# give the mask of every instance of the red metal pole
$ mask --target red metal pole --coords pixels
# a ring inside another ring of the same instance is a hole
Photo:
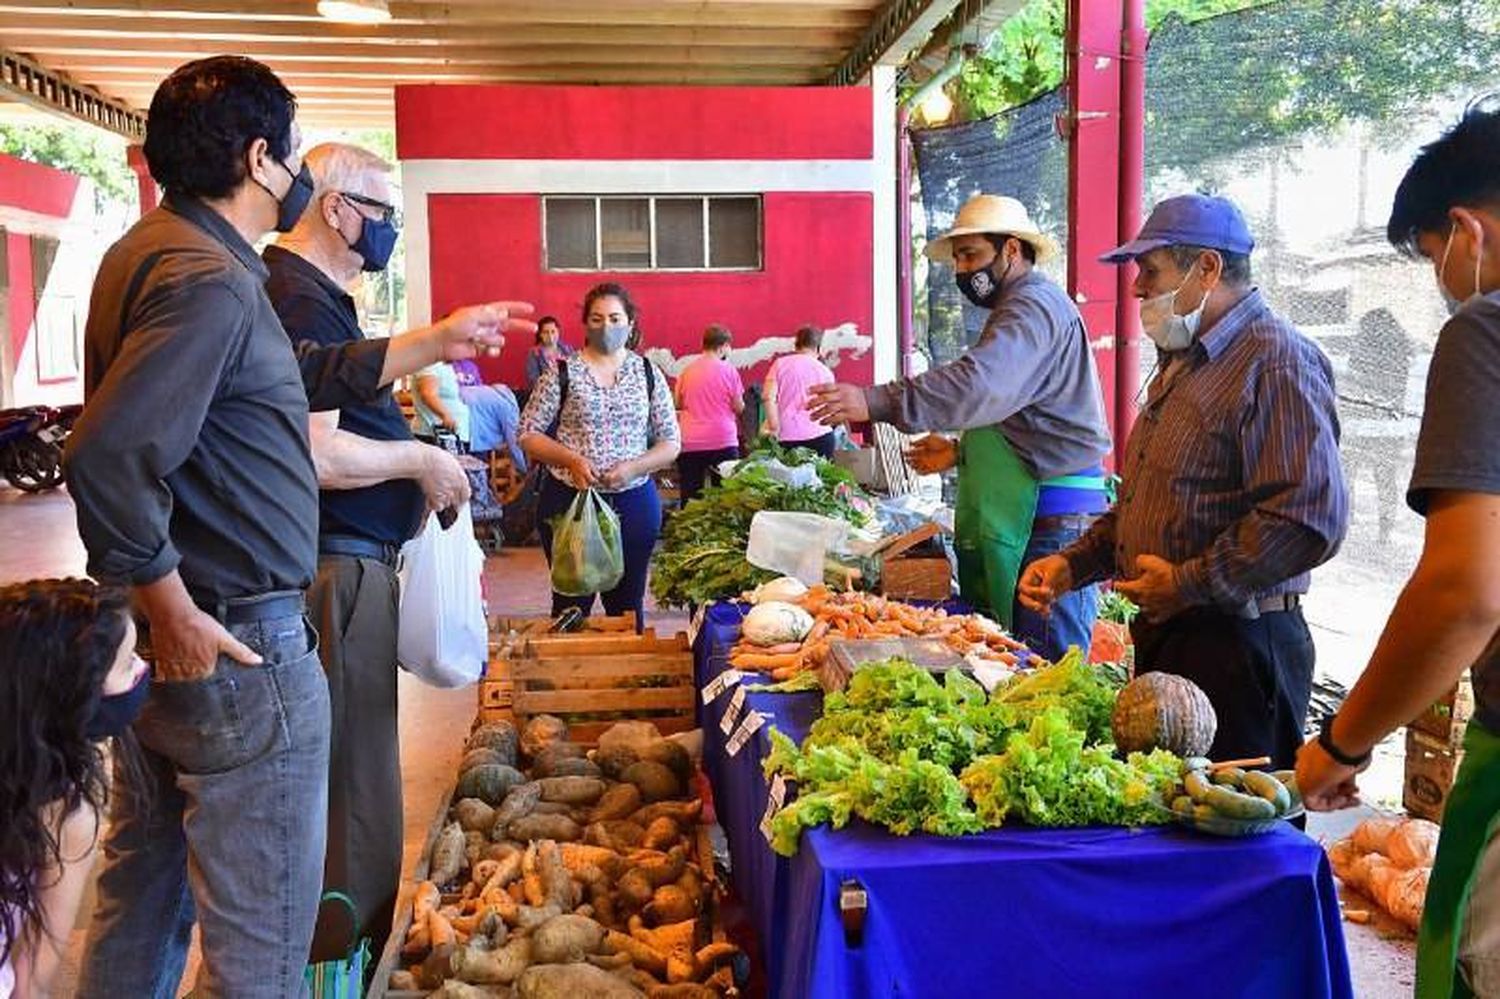
[[[1145,59],[1148,40],[1145,19],[1145,0],[1125,0],[1121,48],[1121,70],[1118,241],[1122,243],[1134,238],[1140,227],[1144,196]],[[1116,391],[1114,415],[1115,454],[1118,460],[1123,457],[1126,441],[1136,418],[1140,381],[1141,330],[1137,305],[1132,293],[1135,265],[1117,267],[1118,275],[1116,330]]]
[[[127,163],[137,177],[140,213],[142,216],[156,207],[158,203],[158,188],[149,171],[141,145],[133,144],[126,147]]]
[[[1069,207],[1068,288],[1087,324],[1103,388],[1106,412],[1116,421],[1119,394],[1114,344],[1118,314],[1119,276],[1113,266],[1099,262],[1098,256],[1118,244],[1120,216],[1120,65],[1119,52],[1125,0],[1069,0],[1066,57],[1068,108],[1063,125],[1069,145]],[[1120,428],[1116,422],[1114,436],[1120,440]]]
[[[897,109],[896,156],[898,169],[897,188],[897,230],[896,239],[898,278],[898,324],[900,351],[899,370],[902,377],[910,376],[910,358],[915,348],[911,200],[911,151],[908,133],[909,111],[904,105]]]

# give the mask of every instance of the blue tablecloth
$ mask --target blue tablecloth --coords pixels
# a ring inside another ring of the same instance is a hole
[[[717,816],[730,841],[734,882],[759,936],[772,995],[789,999],[862,996],[958,997],[1003,995],[1345,997],[1352,995],[1336,893],[1323,849],[1290,826],[1259,838],[1216,839],[1173,828],[1041,830],[1018,826],[955,839],[922,835],[901,838],[857,820],[841,831],[822,828],[806,832],[794,859],[775,856],[759,830],[770,787],[760,770],[772,724],[799,742],[820,710],[820,694],[747,693],[744,706],[772,719],[732,758],[719,723],[732,695],[727,693],[699,710]],[[744,609],[734,604],[709,607],[694,646],[699,689],[724,670]],[[846,945],[838,908],[839,885],[856,878],[869,895],[862,943]]]

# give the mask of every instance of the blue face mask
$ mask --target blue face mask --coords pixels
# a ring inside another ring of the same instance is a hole
[[[149,694],[149,672],[143,672],[132,688],[119,694],[101,696],[85,727],[85,736],[92,741],[98,741],[122,735],[140,715]]]
[[[391,257],[398,235],[395,225],[389,221],[363,218],[360,234],[349,247],[363,258],[362,270],[369,272],[378,272],[385,269]]]

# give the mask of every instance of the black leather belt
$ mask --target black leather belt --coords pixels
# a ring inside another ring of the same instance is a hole
[[[1289,593],[1261,598],[1255,601],[1257,609],[1261,614],[1293,611],[1300,607],[1300,594],[1294,593]]]
[[[1064,514],[1036,517],[1033,522],[1033,531],[1042,530],[1047,531],[1073,529],[1086,530],[1092,525],[1099,515],[1095,514]]]
[[[305,605],[303,594],[299,591],[278,591],[254,597],[236,598],[220,602],[217,606],[200,603],[202,609],[226,625],[238,625],[287,617],[300,616],[304,613]]]
[[[344,556],[377,560],[392,568],[396,566],[400,551],[399,545],[356,536],[344,535],[322,535],[319,540],[319,554]]]

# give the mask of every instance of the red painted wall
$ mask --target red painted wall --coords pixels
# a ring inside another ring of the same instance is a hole
[[[421,85],[396,87],[397,146],[399,159],[608,159],[631,160],[688,159],[756,160],[801,159],[870,159],[873,153],[873,90],[863,87],[646,87]]]
[[[8,303],[8,313],[11,356],[15,361],[19,361],[34,319],[35,307],[33,283],[31,242],[29,236],[6,231],[5,235],[7,254],[7,266],[9,286]]]
[[[542,271],[541,199],[533,195],[433,195],[428,201],[433,315],[441,315],[465,303],[490,299],[525,299],[561,319],[565,340],[576,347],[582,340],[581,301],[588,288],[599,281],[616,280],[629,290],[639,306],[646,347],[665,346],[679,356],[700,350],[702,329],[712,321],[728,325],[740,347],[768,334],[789,334],[808,322],[827,328],[850,321],[868,336],[873,325],[872,196],[866,193],[771,193],[763,195],[764,270],[755,272],[712,272],[693,274],[650,272],[559,273]],[[516,386],[523,383],[524,357],[531,344],[511,342],[498,359],[481,362],[487,376]],[[855,361],[846,354],[838,369],[839,379],[868,384],[872,376],[872,352]],[[746,373],[747,379],[763,375],[763,366]]]
[[[0,204],[44,215],[62,218],[69,216],[80,181],[76,175],[0,153]]]

